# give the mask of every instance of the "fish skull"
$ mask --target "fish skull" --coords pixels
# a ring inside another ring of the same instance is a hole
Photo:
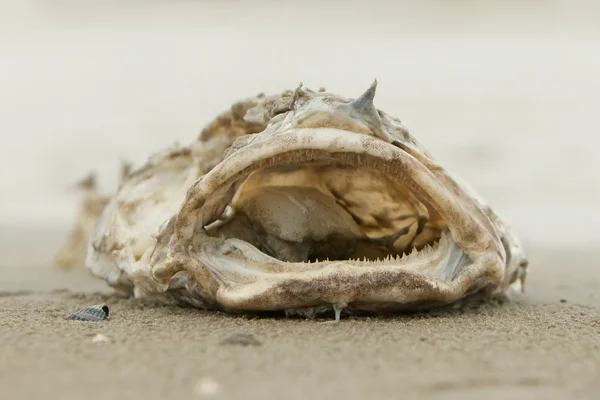
[[[323,91],[314,92],[301,86],[278,96],[261,96],[237,103],[228,113],[217,118],[190,147],[170,149],[152,157],[146,165],[130,174],[105,209],[88,247],[87,267],[115,287],[138,296],[162,296],[191,306],[238,311],[286,310],[291,313],[326,308],[373,311],[417,309],[450,304],[475,293],[500,294],[524,281],[528,261],[517,238],[472,188],[449,175],[399,121],[374,107],[376,81],[362,96],[352,100]]]

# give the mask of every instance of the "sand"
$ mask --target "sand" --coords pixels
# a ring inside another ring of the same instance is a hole
[[[560,1],[482,2],[355,2],[314,1],[292,2],[256,1],[242,12],[238,1],[132,2],[127,6],[61,1],[0,2],[0,34],[11,39],[0,41],[0,87],[0,135],[0,397],[10,399],[208,398],[223,399],[396,399],[400,398],[521,399],[598,399],[600,395],[600,254],[596,243],[600,233],[597,118],[600,60],[599,6],[593,2]],[[349,96],[363,92],[375,76],[380,81],[375,105],[400,118],[446,168],[472,183],[521,236],[532,261],[525,293],[510,301],[413,315],[345,319],[338,325],[323,325],[321,320],[254,318],[156,305],[112,296],[106,286],[82,270],[68,272],[55,270],[50,264],[73,219],[77,197],[66,188],[94,168],[102,184],[109,192],[116,185],[121,157],[139,164],[151,153],[177,140],[188,144],[208,120],[241,97],[295,87],[299,81]],[[113,311],[111,321],[89,323],[65,320],[73,311],[105,301]],[[233,334],[251,335],[260,345],[221,344]]]
[[[56,271],[47,265],[27,266],[15,257],[11,267],[3,266],[0,287],[0,386],[4,397],[19,399],[35,398],[60,399],[153,398],[284,399],[326,398],[353,399],[442,398],[480,399],[531,398],[560,399],[597,399],[600,387],[600,279],[593,253],[584,250],[571,253],[545,248],[530,249],[533,267],[526,293],[502,304],[492,303],[412,315],[344,319],[339,325],[322,325],[324,319],[312,320],[239,316],[166,306],[112,296],[103,283],[80,271]],[[61,235],[44,232],[32,236],[31,231],[17,235],[2,235],[2,254],[9,254],[27,240],[47,239],[36,255],[42,259],[48,256]],[[106,302],[111,308],[111,320],[94,323],[65,320],[71,313],[86,306]],[[234,334],[252,335],[261,345],[221,344]],[[104,335],[110,342],[92,342],[96,334]]]

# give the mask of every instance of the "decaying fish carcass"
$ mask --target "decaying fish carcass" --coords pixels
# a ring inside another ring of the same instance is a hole
[[[108,194],[102,192],[98,186],[95,174],[91,173],[75,185],[75,187],[82,197],[75,221],[67,239],[54,257],[54,265],[61,269],[67,269],[82,268],[85,263],[87,248],[89,240],[102,213],[104,208],[111,198]],[[129,174],[131,170],[131,164],[123,162],[121,166],[121,180],[123,181]]]
[[[502,293],[524,281],[527,263],[524,252],[512,232],[471,189],[453,179],[409,133],[400,121],[375,108],[373,101],[376,87],[374,83],[360,98],[348,99],[324,91],[314,92],[303,87],[275,96],[260,96],[237,103],[207,127],[191,146],[171,149],[151,157],[147,164],[131,173],[105,207],[89,245],[86,264],[91,271],[117,289],[138,296],[161,296],[196,307],[229,310],[282,310],[304,314],[333,307],[337,317],[342,309],[375,311],[425,308],[452,303],[476,292],[487,294]]]

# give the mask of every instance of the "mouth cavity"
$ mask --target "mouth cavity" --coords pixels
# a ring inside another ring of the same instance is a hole
[[[333,160],[319,162],[290,164],[264,167],[253,172],[236,186],[232,199],[219,219],[204,228],[210,237],[226,239],[239,239],[254,246],[263,253],[280,261],[297,263],[326,261],[357,260],[374,263],[395,260],[412,253],[435,248],[447,227],[444,221],[434,208],[404,184],[365,164],[359,167],[346,165]]]
[[[185,219],[187,226],[180,223],[179,232],[186,232],[195,255],[211,270],[222,270],[225,258],[233,257],[240,268],[274,269],[280,271],[302,270],[343,262],[347,264],[367,266],[401,265],[405,268],[427,270],[436,275],[451,276],[470,261],[453,236],[460,236],[462,231],[453,232],[453,226],[469,226],[467,219],[449,198],[444,188],[428,169],[406,152],[378,138],[334,129],[298,129],[292,134],[278,134],[233,153],[211,172],[198,182],[194,199],[185,206],[197,218]]]

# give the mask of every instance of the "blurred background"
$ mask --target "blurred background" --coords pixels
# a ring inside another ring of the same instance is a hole
[[[600,1],[352,1],[182,0],[99,2],[83,1],[0,1],[0,225],[2,263],[23,264],[48,263],[72,223],[78,198],[70,186],[93,169],[105,191],[116,188],[122,158],[141,165],[150,153],[178,141],[185,144],[195,139],[203,125],[238,99],[262,92],[273,93],[296,87],[299,82],[350,97],[359,96],[376,77],[379,83],[375,106],[399,118],[448,170],[471,182],[503,218],[513,225],[529,248],[576,252],[591,248],[600,235],[599,185]]]

